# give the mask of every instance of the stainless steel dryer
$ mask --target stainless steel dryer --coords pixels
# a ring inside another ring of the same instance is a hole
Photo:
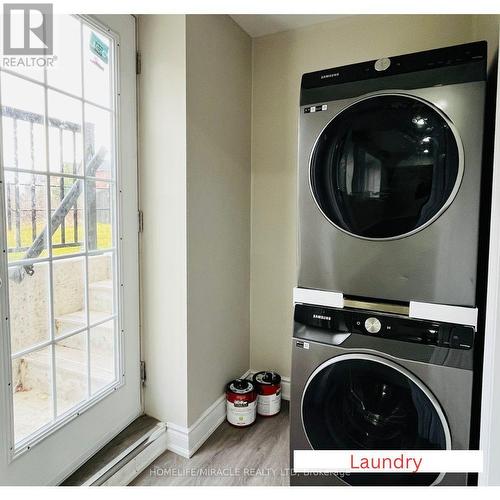
[[[486,41],[469,44],[383,59],[310,73],[303,75],[301,89],[298,187],[299,201],[299,262],[298,285],[305,288],[338,291],[348,295],[400,301],[413,300],[475,307],[477,252],[486,68]]]
[[[394,314],[296,304],[294,328],[290,419],[291,485],[327,485],[384,486],[467,485],[467,474],[449,473],[365,473],[309,475],[293,473],[293,450],[469,450],[472,388],[474,327],[413,319]]]

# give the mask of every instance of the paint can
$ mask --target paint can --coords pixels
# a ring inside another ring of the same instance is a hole
[[[227,420],[231,425],[239,427],[246,427],[251,425],[255,422],[257,406],[257,394],[254,385],[250,380],[242,379],[237,379],[228,383],[226,387]]]
[[[263,371],[255,374],[254,373],[253,380],[257,393],[257,413],[261,416],[274,416],[280,412],[281,404],[281,378],[278,373],[270,371]]]

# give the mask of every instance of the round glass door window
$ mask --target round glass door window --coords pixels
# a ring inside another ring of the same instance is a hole
[[[306,386],[302,402],[302,414],[304,429],[311,447],[316,450],[444,450],[450,448],[450,433],[445,417],[438,403],[428,389],[415,377],[394,363],[372,355],[345,355],[334,358],[320,366],[313,374]],[[341,479],[351,485],[371,485],[420,486],[436,484],[440,479],[440,473],[377,473],[345,473]]]
[[[337,115],[323,130],[316,143],[311,157],[310,178],[312,194],[318,206],[328,220],[338,228],[352,235],[369,239],[393,239],[403,237],[422,229],[432,222],[448,207],[459,188],[463,169],[459,152],[458,139],[445,116],[425,101],[404,95],[392,94],[369,97],[355,103]]]

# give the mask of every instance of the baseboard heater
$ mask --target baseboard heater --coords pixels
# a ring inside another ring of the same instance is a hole
[[[166,423],[159,422],[155,427],[147,432],[128,447],[89,478],[82,483],[81,486],[126,486],[161,454],[166,450]]]

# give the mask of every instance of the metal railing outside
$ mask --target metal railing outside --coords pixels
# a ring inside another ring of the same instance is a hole
[[[97,180],[89,182],[85,186],[86,197],[85,204],[79,202],[79,196],[82,192],[83,176],[81,162],[77,157],[78,148],[82,141],[82,128],[80,124],[49,117],[47,121],[49,128],[49,147],[58,154],[58,170],[53,169],[54,159],[51,154],[51,170],[48,177],[48,187],[44,172],[36,169],[35,128],[44,126],[44,116],[3,105],[1,111],[3,120],[10,119],[9,129],[11,133],[7,135],[5,126],[3,141],[11,141],[11,153],[9,161],[4,158],[4,167],[8,173],[5,177],[6,211],[7,231],[11,234],[8,249],[9,254],[23,253],[25,258],[33,258],[33,246],[45,237],[41,234],[46,228],[48,216],[52,223],[50,230],[53,236],[58,230],[57,237],[52,239],[52,249],[60,249],[83,246],[84,242],[84,216],[87,216],[87,243],[91,249],[97,247],[97,223],[111,221],[110,186]],[[86,122],[84,151],[86,170],[86,175],[95,176],[97,171],[104,163],[105,151],[95,152],[94,124]],[[20,164],[20,149],[19,132],[20,122],[29,127],[28,142],[24,136],[23,147],[29,149],[29,155],[24,151],[23,158],[29,157],[29,164]],[[45,195],[40,197],[40,191],[44,192],[47,187],[50,198],[51,213],[47,214],[47,201]],[[68,148],[73,157],[68,161]],[[58,144],[50,143],[56,136]],[[87,207],[87,214],[83,213],[83,206]],[[42,250],[48,242],[43,241]]]

